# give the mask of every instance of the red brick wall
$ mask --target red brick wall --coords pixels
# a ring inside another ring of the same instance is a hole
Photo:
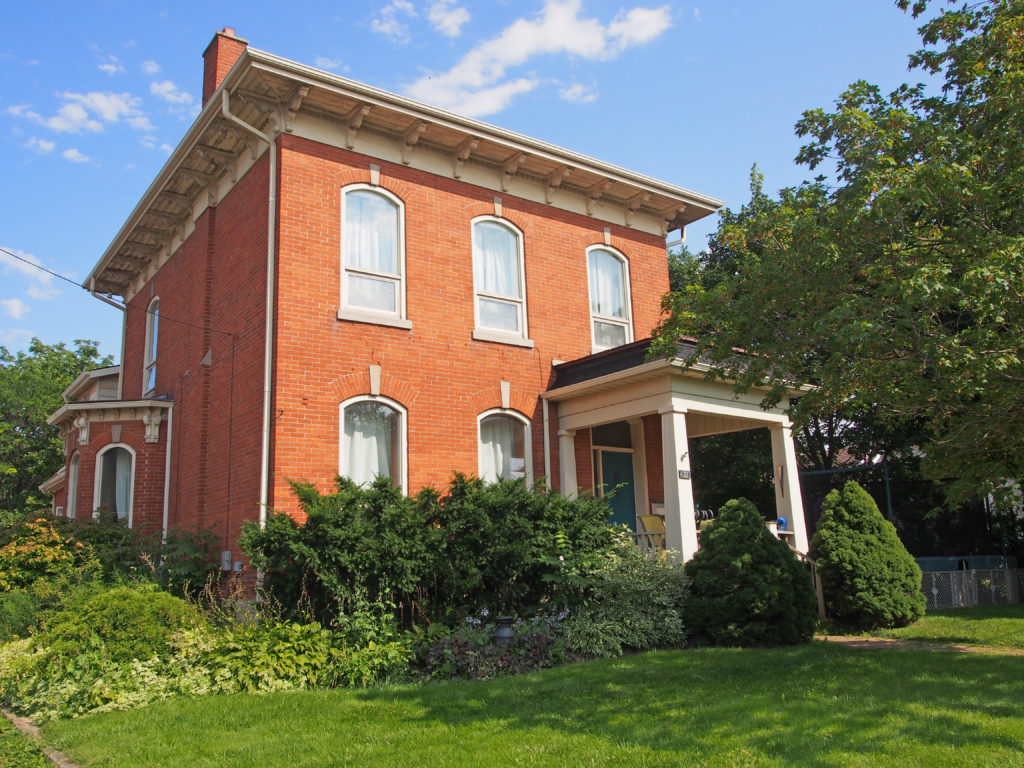
[[[341,276],[341,194],[345,185],[370,182],[369,158],[287,135],[282,139],[275,388],[274,507],[295,511],[287,479],[310,481],[327,490],[338,470],[339,403],[352,395],[369,393],[368,365],[382,366],[381,394],[395,399],[408,409],[408,455],[410,492],[426,485],[443,486],[454,469],[475,473],[478,459],[477,417],[482,410],[500,406],[499,380],[511,382],[512,405],[532,420],[533,472],[538,479],[544,474],[542,412],[538,395],[550,385],[552,359],[571,360],[592,352],[585,248],[604,242],[604,222],[502,194],[503,216],[522,230],[525,256],[528,326],[534,349],[473,340],[474,296],[470,221],[476,216],[493,213],[495,192],[379,160],[381,187],[399,197],[405,204],[407,314],[412,330],[336,320]],[[612,225],[612,245],[628,257],[635,337],[647,336],[659,318],[659,299],[668,286],[664,239]],[[578,462],[582,479],[591,462]]]
[[[78,445],[78,430],[71,429],[65,440],[67,463],[65,489],[56,495],[56,504],[67,510],[66,492],[71,472],[71,457],[77,453],[79,460],[79,467],[76,517],[85,518],[93,514],[97,456],[105,447],[114,444],[110,428],[121,425],[121,437],[115,444],[129,446],[135,453],[133,508],[133,528],[158,530],[162,526],[166,437],[166,423],[161,424],[160,438],[157,443],[145,443],[145,426],[141,420],[126,420],[119,422],[95,422],[90,424],[88,445]]]
[[[662,454],[662,431],[660,415],[648,415],[643,418],[644,447],[647,465],[647,484],[650,503],[664,503],[664,470]]]
[[[194,232],[131,302],[127,310],[123,398],[136,400],[142,396],[142,367],[148,306],[155,295],[160,297],[160,313],[155,397],[169,397],[174,403],[169,524],[172,528],[195,529],[212,528],[224,548],[233,548],[242,520],[258,518],[260,449],[262,419],[267,222],[268,156],[264,155],[216,208],[207,209],[196,222]],[[209,365],[202,362],[209,352]]]

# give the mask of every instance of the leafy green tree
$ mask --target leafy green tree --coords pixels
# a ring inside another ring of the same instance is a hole
[[[684,568],[690,583],[690,594],[684,609],[684,624],[690,632],[721,645],[766,646],[801,643],[810,640],[817,625],[817,608],[809,573],[797,560],[791,549],[768,531],[757,508],[748,499],[733,499],[722,507],[713,523],[703,531],[700,549]]]
[[[112,364],[110,357],[101,357],[95,341],[76,340],[74,350],[68,349],[63,342],[50,346],[33,337],[27,351],[20,351],[15,354],[0,345],[0,510],[40,509],[48,506],[48,500],[38,489],[38,485],[59,469],[63,462],[63,453],[56,429],[46,424],[46,420],[62,403],[62,393],[83,371]]]
[[[921,590],[921,571],[900,540],[893,525],[884,519],[871,496],[856,482],[850,481],[840,491],[832,490],[825,499],[821,519],[810,546],[810,555],[817,563],[829,616],[840,625],[860,629],[903,626],[924,616],[926,600]]]
[[[752,200],[737,214],[725,212],[716,239],[734,259],[714,286],[691,285],[665,298],[666,319],[657,331],[659,352],[670,354],[679,335],[699,338],[698,359],[712,361],[716,375],[745,387],[768,382],[767,405],[782,401],[790,384],[817,384],[794,408],[802,424],[812,415],[873,412],[880,420],[923,426],[923,468],[932,479],[956,479],[949,487],[953,498],[1007,494],[1005,480],[1024,476],[1024,238],[1024,0],[993,0],[942,10],[920,28],[923,48],[909,58],[911,66],[943,83],[941,88],[906,83],[887,95],[864,81],[852,84],[831,110],[809,110],[797,124],[797,133],[808,140],[796,159],[822,176],[768,197],[757,174],[752,180]],[[923,14],[928,3],[915,2],[912,13]]]

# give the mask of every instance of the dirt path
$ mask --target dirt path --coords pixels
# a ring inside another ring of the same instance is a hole
[[[965,653],[1013,656],[1024,656],[1024,650],[1020,649],[977,646],[958,644],[901,640],[889,638],[857,636],[828,635],[819,635],[817,639],[840,644],[857,649],[873,649],[896,648],[921,649]]]

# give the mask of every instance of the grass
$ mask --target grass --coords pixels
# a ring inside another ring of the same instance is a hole
[[[1008,605],[987,606],[930,612],[919,622],[911,626],[893,630],[881,630],[871,634],[909,641],[989,646],[995,648],[1024,649],[1024,603]]]
[[[12,724],[5,718],[0,715],[0,765],[4,768],[52,768],[52,763],[46,759],[35,743],[18,732]]]
[[[820,642],[798,647],[771,650],[707,649],[650,653],[479,683],[462,682],[353,691],[322,691],[170,700],[133,712],[98,715],[46,725],[44,736],[84,766],[126,767],[185,765],[195,768],[233,766],[427,766],[680,766],[966,766],[981,768],[1018,764],[1024,749],[1024,709],[1019,705],[1024,657],[958,654],[922,649],[857,650]]]

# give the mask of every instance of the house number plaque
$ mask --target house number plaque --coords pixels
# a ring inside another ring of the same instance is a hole
[[[679,470],[678,475],[679,479],[684,480],[689,480],[691,477],[691,472],[688,470]]]

